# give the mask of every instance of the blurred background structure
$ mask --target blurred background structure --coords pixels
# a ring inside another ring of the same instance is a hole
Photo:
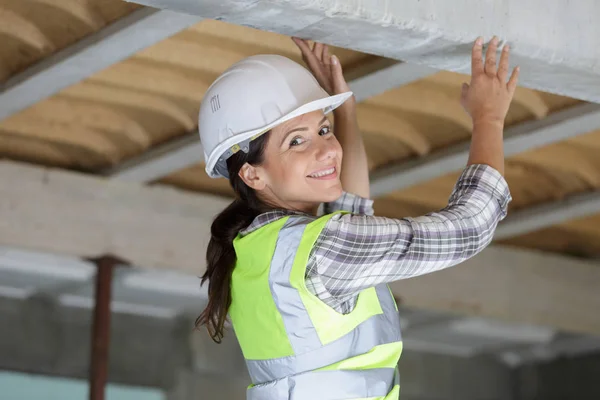
[[[377,214],[392,217],[414,216],[443,207],[467,158],[471,120],[458,103],[461,83],[468,80],[470,47],[476,36],[497,34],[512,45],[513,63],[522,66],[522,78],[506,121],[506,176],[513,198],[508,217],[499,226],[494,243],[480,255],[458,267],[391,285],[401,308],[405,350],[400,362],[402,400],[600,399],[600,115],[600,3],[593,0],[516,1],[486,2],[463,0],[458,2],[303,0],[143,0],[143,5],[114,0],[0,0],[0,399],[81,399],[140,400],[243,399],[249,379],[233,332],[222,345],[213,345],[204,332],[193,331],[193,323],[206,301],[206,289],[199,286],[211,218],[232,199],[226,180],[210,180],[204,172],[203,155],[196,130],[199,105],[209,84],[231,64],[252,54],[276,53],[301,62],[300,54],[288,36],[292,34],[330,44],[340,59],[358,102],[359,123],[368,152]]]

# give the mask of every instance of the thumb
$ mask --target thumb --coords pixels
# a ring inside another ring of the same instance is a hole
[[[330,66],[331,70],[332,83],[335,90],[340,92],[347,91],[347,84],[344,78],[342,69],[341,64],[338,58],[334,54],[331,57],[331,62]]]
[[[463,83],[461,89],[461,97],[466,97],[467,94],[470,87],[467,83]]]

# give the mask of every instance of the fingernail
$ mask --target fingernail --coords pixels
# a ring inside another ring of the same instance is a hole
[[[476,43],[479,47],[480,46],[483,44],[483,39],[482,37],[478,37],[476,41]]]
[[[338,60],[336,56],[334,55],[332,55],[331,58],[332,64],[336,65],[338,64]]]

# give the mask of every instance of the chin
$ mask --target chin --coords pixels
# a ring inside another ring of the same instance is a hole
[[[322,197],[321,202],[332,202],[338,199],[342,196],[343,192],[342,188],[341,183],[340,184],[335,186],[335,187],[330,188],[322,193]]]

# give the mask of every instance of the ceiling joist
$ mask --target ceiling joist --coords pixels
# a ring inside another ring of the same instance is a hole
[[[150,45],[164,39],[201,20],[199,17],[179,13],[148,8],[141,8],[45,59],[19,74],[9,79],[0,89],[0,121],[58,92],[63,89],[88,77]]]

